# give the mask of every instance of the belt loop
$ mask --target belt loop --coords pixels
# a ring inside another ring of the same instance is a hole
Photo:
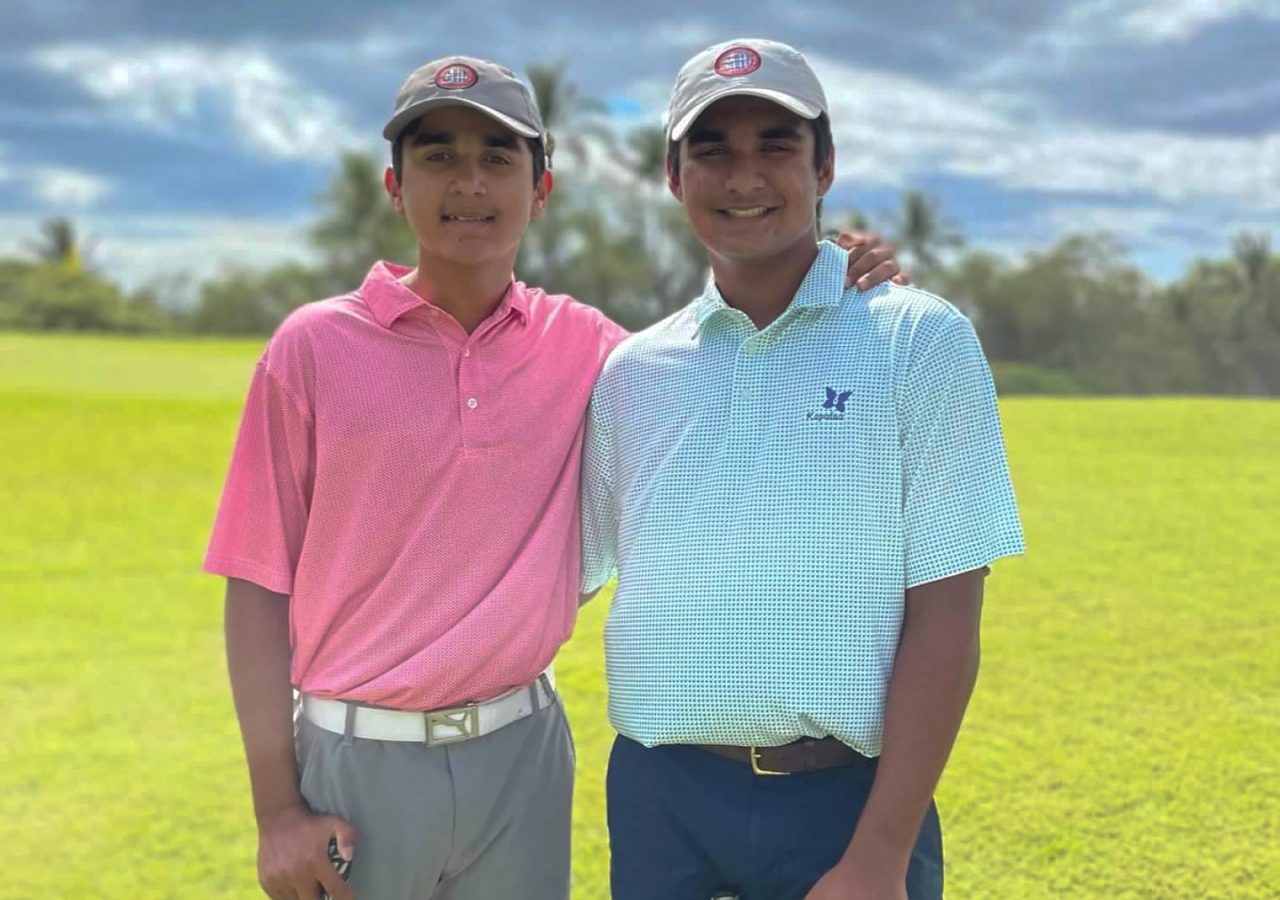
[[[538,681],[546,692],[549,705],[555,702],[557,695],[546,672],[545,671],[539,675]]]
[[[343,740],[344,746],[351,746],[353,742],[357,708],[356,704],[348,702],[346,705],[346,710]]]

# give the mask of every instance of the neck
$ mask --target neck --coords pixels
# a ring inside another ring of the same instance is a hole
[[[402,283],[425,300],[448,313],[470,334],[493,313],[504,297],[512,280],[513,258],[487,261],[478,265],[466,265],[436,257],[430,257],[419,247],[418,267],[402,278]]]
[[[718,289],[726,304],[741,311],[749,317],[758,329],[762,330],[774,321],[787,309],[817,256],[819,247],[811,238],[807,237],[785,251],[772,257],[746,260],[726,258],[710,253],[711,266]]]

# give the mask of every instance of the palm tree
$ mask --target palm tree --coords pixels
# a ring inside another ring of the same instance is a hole
[[[532,64],[527,67],[527,75],[546,130],[546,147],[549,163],[553,162],[556,148],[564,149],[573,163],[581,165],[587,161],[587,135],[608,139],[606,131],[597,118],[606,109],[601,102],[580,92],[566,75],[567,63],[563,60],[552,64]],[[586,201],[564,174],[557,175],[556,191],[542,216],[527,233],[516,262],[516,271],[520,277],[553,291],[563,290],[561,273],[576,239],[579,244],[591,238],[582,228],[583,217],[575,213],[574,205]]]
[[[896,242],[910,257],[914,268],[921,273],[926,273],[940,265],[938,251],[961,246],[964,240],[956,222],[940,218],[938,199],[916,191],[908,191],[903,194],[901,209],[893,216],[896,234]]]
[[[311,228],[310,234],[313,245],[324,254],[334,289],[349,290],[363,279],[372,265],[380,259],[412,265],[416,262],[414,237],[406,222],[395,213],[386,195],[383,183],[384,165],[371,155],[348,150],[342,155],[338,170],[319,199],[326,215]]]
[[[26,241],[29,250],[42,261],[53,264],[60,264],[74,271],[81,269],[93,243],[82,244],[74,221],[67,217],[58,216],[43,221],[40,226],[41,239]]]
[[[667,176],[666,171],[669,143],[664,130],[658,126],[644,126],[632,132],[628,141],[633,156],[631,166],[633,173],[643,182],[665,185]]]
[[[1246,232],[1235,237],[1232,242],[1232,252],[1244,278],[1245,286],[1251,297],[1257,295],[1262,285],[1264,275],[1272,257],[1270,238],[1265,234],[1255,234]]]
[[[605,112],[606,108],[599,100],[581,93],[566,75],[566,61],[562,60],[553,64],[531,64],[526,70],[547,134],[547,151],[549,159],[557,147],[562,147],[576,163],[583,163],[586,158],[586,135],[604,137],[607,133],[598,123],[590,120]]]
[[[670,145],[664,129],[657,126],[644,126],[631,133],[627,142],[631,152],[630,170],[641,182],[664,188],[662,195],[626,207],[639,212],[636,228],[643,245],[654,262],[652,291],[656,315],[661,317],[678,310],[696,297],[704,288],[710,275],[706,250],[690,229],[685,211],[666,194],[667,175],[666,164]]]

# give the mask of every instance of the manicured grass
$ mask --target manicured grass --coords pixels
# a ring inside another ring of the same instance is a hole
[[[939,797],[946,834],[950,898],[1270,899],[1280,881],[1280,574],[1280,403],[1201,400],[1019,400],[1005,402],[1006,430],[1030,548],[1028,558],[1000,563],[988,589],[982,678]],[[261,342],[197,343],[0,335],[0,428],[6,451],[0,463],[0,710],[0,843],[8,860],[0,896],[19,898],[254,898],[254,843],[246,779],[222,659],[220,583],[197,572],[247,379]],[[575,896],[589,900],[608,896],[602,777],[611,734],[605,717],[599,635],[608,597],[590,604],[557,670],[575,726],[580,766],[575,842]]]

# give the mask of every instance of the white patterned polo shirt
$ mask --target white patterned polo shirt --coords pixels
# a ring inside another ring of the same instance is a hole
[[[688,307],[622,343],[611,355],[594,389],[584,463],[584,591],[595,590],[617,572],[618,582],[605,633],[610,719],[620,733],[647,746],[681,743],[775,746],[801,737],[834,736],[868,756],[881,750],[885,699],[900,634],[906,588],[988,566],[994,559],[1023,552],[1023,537],[1006,458],[992,377],[971,323],[949,303],[917,289],[886,284],[865,292],[843,289],[846,253],[825,241],[789,308],[763,331],[723,301],[714,285]]]

